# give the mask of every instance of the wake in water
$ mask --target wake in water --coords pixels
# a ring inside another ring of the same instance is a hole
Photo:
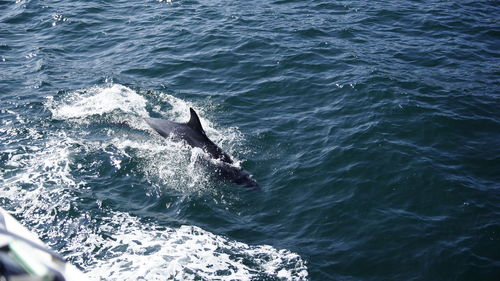
[[[149,112],[175,120],[186,120],[189,106],[203,112],[202,108],[172,96],[154,92],[154,99],[160,103],[149,107],[151,96],[141,94],[127,87],[117,84],[110,84],[48,98],[45,104],[57,126],[66,128],[42,132],[33,124],[27,124],[26,132],[29,136],[15,144],[12,140],[19,134],[15,124],[5,124],[0,141],[10,144],[2,148],[1,155],[6,160],[1,171],[2,182],[0,200],[25,223],[51,245],[97,280],[154,280],[177,279],[181,280],[210,279],[230,280],[275,279],[301,280],[308,278],[307,268],[300,256],[287,250],[278,250],[266,245],[252,246],[213,234],[195,226],[166,227],[142,220],[124,210],[119,211],[106,206],[112,188],[105,183],[126,179],[122,189],[129,188],[135,182],[146,180],[151,187],[147,190],[131,189],[132,194],[144,193],[160,195],[168,190],[172,190],[185,196],[193,194],[212,192],[211,183],[203,167],[193,167],[201,150],[188,148],[180,143],[168,142],[150,132],[142,119],[149,116]],[[208,135],[230,153],[243,138],[236,128],[219,129],[203,117],[201,121]],[[126,121],[131,129],[109,128],[109,124],[119,124]],[[96,200],[102,194],[106,195],[96,201],[97,209],[87,209],[92,203],[82,201]],[[92,190],[91,184],[105,182],[103,190]]]

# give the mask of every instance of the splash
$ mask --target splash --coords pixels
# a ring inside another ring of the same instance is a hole
[[[203,192],[210,192],[210,176],[208,171],[195,160],[204,152],[199,149],[189,147],[183,143],[173,142],[160,137],[141,118],[149,117],[148,106],[152,108],[152,114],[171,120],[182,122],[189,120],[189,108],[193,107],[198,111],[200,116],[209,116],[204,108],[192,103],[164,93],[156,92],[148,92],[143,95],[125,86],[118,84],[109,84],[105,86],[98,86],[69,93],[57,99],[53,97],[47,98],[46,106],[52,114],[54,119],[76,123],[80,125],[74,134],[81,138],[82,144],[93,148],[94,151],[99,150],[106,151],[109,146],[117,147],[118,152],[109,154],[109,160],[118,170],[123,159],[131,159],[139,163],[137,172],[145,177],[151,184],[150,193],[160,194],[162,189],[169,188],[187,194]],[[206,118],[200,117],[202,126],[213,141],[230,153],[237,150],[243,139],[236,127],[226,128],[219,128]],[[100,129],[107,132],[107,136],[95,141],[95,132],[86,131],[81,125],[102,122],[104,119],[110,122]],[[121,130],[112,124],[125,124],[140,132],[130,132],[126,130]],[[233,156],[237,166],[241,162]],[[84,135],[91,135],[85,139]]]
[[[117,84],[113,84],[106,87],[94,87],[90,89],[77,91],[65,96],[62,101],[55,102],[52,96],[48,98],[47,106],[52,113],[54,119],[64,120],[74,118],[80,118],[93,115],[100,115],[118,110],[123,112],[135,114],[146,118],[148,114],[145,108],[147,102],[145,98],[139,95],[134,91],[127,87]]]

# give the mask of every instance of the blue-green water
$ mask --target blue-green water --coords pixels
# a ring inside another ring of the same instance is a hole
[[[125,1],[11,1],[0,1],[0,204],[94,280],[496,280],[500,278],[500,9],[497,1],[399,1],[376,3],[369,1],[286,0],[266,1],[133,0]],[[208,136],[234,157],[263,187],[260,193],[219,180],[196,160],[201,151],[162,139],[141,120],[147,116],[186,121],[190,105],[198,111]]]

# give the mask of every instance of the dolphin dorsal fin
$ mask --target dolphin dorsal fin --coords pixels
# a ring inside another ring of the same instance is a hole
[[[201,123],[197,114],[192,107],[191,109],[190,107],[190,119],[187,124],[190,128],[196,131],[198,131],[205,135],[205,133],[202,127]]]

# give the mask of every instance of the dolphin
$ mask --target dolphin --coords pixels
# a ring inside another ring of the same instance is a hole
[[[243,186],[255,189],[260,190],[260,187],[247,171],[233,164],[233,161],[230,156],[208,138],[203,128],[196,112],[190,107],[190,120],[186,123],[180,123],[157,118],[144,118],[145,122],[163,137],[172,139],[174,141],[183,141],[192,147],[200,148],[209,155],[213,159],[220,160],[218,161],[204,161],[208,166],[212,166],[218,175],[235,183]]]

